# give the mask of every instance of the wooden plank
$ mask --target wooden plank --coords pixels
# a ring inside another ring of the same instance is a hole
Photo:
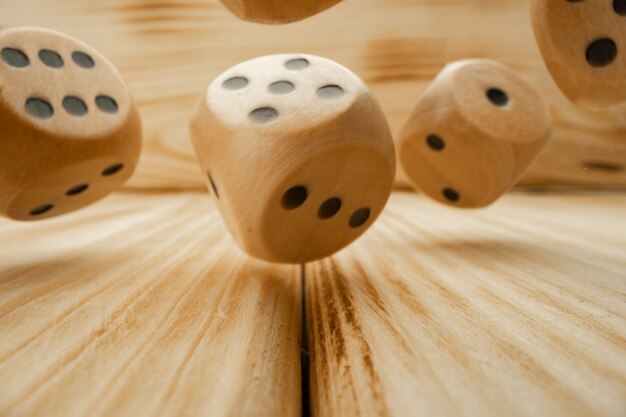
[[[311,403],[314,416],[482,416],[626,416],[626,220],[624,213],[626,194],[537,196],[515,194],[486,211],[454,211],[409,194],[396,193],[381,220],[361,241],[330,259],[306,267],[306,310],[311,369]]]
[[[278,27],[246,23],[235,18],[216,0],[109,0],[105,2],[88,2],[81,0],[32,0],[27,2],[0,0],[0,26],[37,25],[65,31],[90,43],[112,59],[129,81],[138,100],[144,123],[146,137],[144,153],[138,172],[128,186],[135,188],[204,188],[204,178],[197,166],[188,135],[187,124],[196,100],[215,76],[236,63],[261,55],[294,51],[327,56],[351,68],[369,84],[389,118],[393,131],[398,132],[422,91],[447,61],[471,57],[497,58],[519,71],[543,92],[551,107],[555,122],[553,140],[522,180],[523,185],[626,186],[626,118],[623,111],[593,113],[580,109],[567,102],[548,75],[534,40],[529,19],[528,0],[347,0],[324,13],[299,23]]]
[[[0,222],[0,415],[5,416],[283,416],[299,416],[301,412],[300,391],[300,270],[296,267],[281,267],[250,260],[235,249],[206,195],[197,193],[160,195],[123,193],[73,215],[35,224]]]

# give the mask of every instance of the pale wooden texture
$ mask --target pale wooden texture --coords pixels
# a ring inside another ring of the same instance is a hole
[[[380,221],[356,244],[332,258],[309,266],[306,270],[306,302],[309,349],[311,357],[311,400],[314,416],[482,416],[569,416],[625,416],[626,412],[626,248],[625,195],[575,195],[545,196],[512,195],[486,211],[454,211],[409,194],[395,194]]]
[[[30,28],[17,28],[0,31],[0,194],[0,215],[19,220],[40,220],[77,210],[105,197],[122,186],[132,176],[139,159],[142,139],[140,118],[128,86],[108,60],[90,46],[60,32]]]
[[[247,259],[231,243],[217,213],[204,194],[143,195],[130,193],[115,196],[70,216],[32,224],[0,221],[0,416],[177,416],[300,416],[300,272],[298,267],[279,267]]]
[[[397,140],[398,155],[403,168],[414,185],[425,194],[441,203],[457,207],[472,208],[488,206],[510,190],[546,144],[551,132],[552,123],[546,106],[537,91],[508,67],[496,61],[472,59],[450,63],[436,78],[419,101]]]
[[[269,261],[295,264],[321,259],[334,253],[351,243],[371,226],[382,211],[392,190],[395,173],[395,151],[388,125],[379,106],[360,79],[347,69],[325,58],[303,54],[281,54],[257,58],[234,66],[216,78],[200,101],[190,126],[191,136],[207,181],[230,232],[241,247],[252,256]]]
[[[571,1],[533,0],[531,9],[534,31],[545,61],[553,76],[555,81],[570,99],[587,107],[594,108],[604,108],[626,103],[626,13],[623,0],[591,1]]]
[[[270,24],[283,24],[298,21],[314,15],[323,11],[342,0],[234,0],[221,0],[222,4],[229,9],[240,18],[247,21]]]
[[[521,73],[546,96],[555,120],[554,137],[522,180],[522,184],[582,186],[623,186],[626,182],[626,126],[624,114],[595,113],[580,109],[568,102],[553,82],[543,62],[533,35],[528,0],[347,0],[318,15],[295,24],[276,26],[267,26],[243,22],[235,17],[217,0],[116,0],[92,2],[81,0],[0,0],[0,26],[38,25],[66,31],[98,48],[116,64],[128,80],[139,102],[146,133],[145,149],[137,175],[131,180],[130,187],[171,188],[203,188],[204,178],[196,163],[187,131],[187,124],[199,95],[213,78],[236,63],[258,56],[284,52],[299,52],[325,56],[347,66],[363,78],[380,101],[395,134],[407,119],[420,94],[447,62],[464,58],[483,57],[502,61]]]
[[[311,358],[311,402],[315,416],[559,416],[623,416],[626,409],[626,251],[625,195],[511,195],[486,211],[455,211],[408,193],[395,193],[381,221],[359,241],[329,260],[310,265],[306,270],[308,347]],[[300,416],[300,275],[297,267],[279,267],[246,259],[229,239],[216,211],[204,193],[122,193],[67,217],[30,224],[0,221],[0,415],[5,416],[292,416]]]

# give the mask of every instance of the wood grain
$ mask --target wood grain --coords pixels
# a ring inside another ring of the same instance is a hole
[[[204,180],[193,153],[186,128],[196,101],[213,78],[232,65],[257,56],[285,52],[299,52],[325,56],[351,68],[369,84],[389,118],[393,131],[397,132],[408,117],[422,91],[447,61],[474,57],[500,60],[517,70],[542,91],[550,105],[556,128],[551,142],[521,181],[526,185],[595,186],[619,187],[626,185],[626,118],[623,110],[596,113],[580,109],[567,101],[552,81],[542,61],[532,33],[527,0],[346,0],[325,12],[299,23],[276,27],[245,23],[234,17],[216,0],[111,0],[104,2],[87,2],[80,0],[31,0],[27,2],[0,0],[0,26],[37,25],[65,31],[95,46],[116,64],[128,80],[138,100],[145,126],[146,144],[138,171],[128,186],[135,188],[204,188]]]
[[[79,213],[34,225],[0,221],[0,416],[300,416],[300,273],[298,267],[280,267],[249,260],[234,247],[205,194],[156,194],[118,194]]]
[[[622,416],[626,410],[626,237],[625,194],[511,195],[485,211],[454,211],[408,193],[395,193],[382,219],[362,239],[334,257],[308,266],[305,273],[308,340],[311,380],[310,402],[315,416],[610,416]],[[231,241],[205,193],[145,193],[125,192],[71,215],[35,224],[0,222],[0,416],[299,416],[301,411],[300,368],[300,275],[297,267],[279,267],[246,259]]]
[[[626,416],[626,247],[625,194],[544,196],[512,195],[486,211],[460,212],[438,206],[410,194],[396,193],[378,224],[359,242],[332,258],[306,267],[306,310],[311,369],[311,403],[314,416],[605,416]]]

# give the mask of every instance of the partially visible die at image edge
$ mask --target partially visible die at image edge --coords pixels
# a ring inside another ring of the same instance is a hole
[[[98,201],[123,185],[135,170],[141,149],[142,132],[140,118],[128,87],[116,68],[99,52],[82,42],[63,33],[30,26],[0,30],[0,143],[3,150],[0,154],[0,215],[16,220],[25,221],[41,220],[72,212]]]
[[[495,61],[483,59],[472,59],[449,63],[438,75],[421,97],[397,139],[399,158],[404,169],[414,186],[438,202],[457,208],[481,208],[491,205],[512,187],[547,143],[552,127],[549,111],[540,94],[526,81],[505,65]]]
[[[321,13],[341,2],[343,0],[291,0],[287,1],[281,0],[220,0],[222,4],[236,16],[240,19],[251,22],[263,24],[279,25],[297,22]]]
[[[257,58],[232,67],[220,75],[211,83],[199,104],[190,125],[192,140],[209,190],[233,238],[245,252],[257,258],[272,262],[296,264],[316,260],[331,255],[354,241],[370,227],[384,208],[392,188],[395,172],[395,153],[388,124],[379,106],[363,82],[348,69],[326,58],[304,54],[282,54]]]
[[[590,1],[573,1],[531,0],[531,15],[536,40],[546,65],[552,77],[565,96],[580,106],[595,110],[623,105],[626,101],[626,2],[622,0]]]

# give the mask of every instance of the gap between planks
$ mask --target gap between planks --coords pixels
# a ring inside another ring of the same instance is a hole
[[[301,307],[301,336],[300,340],[301,358],[301,375],[302,373],[301,386],[302,417],[311,417],[311,412],[310,373],[310,357],[307,322],[306,293],[306,265],[302,264],[300,269],[301,279]]]

